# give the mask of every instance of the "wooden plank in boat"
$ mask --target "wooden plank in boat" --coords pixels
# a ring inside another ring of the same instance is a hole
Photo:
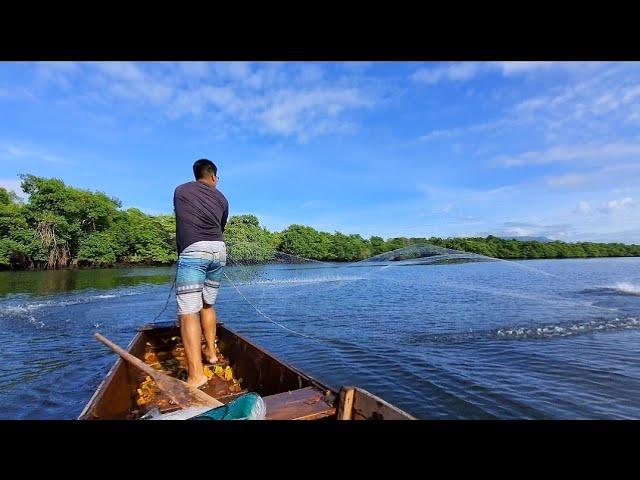
[[[232,401],[243,395],[244,395],[250,392],[246,389],[231,394],[215,398],[219,401],[224,404],[230,403]],[[176,405],[172,405],[167,402],[166,404],[158,404],[158,409],[161,414],[172,413],[181,409]]]
[[[326,402],[324,392],[314,387],[306,387],[300,389],[268,396],[263,398],[265,402],[267,411],[266,420],[312,420],[335,415],[336,408]]]

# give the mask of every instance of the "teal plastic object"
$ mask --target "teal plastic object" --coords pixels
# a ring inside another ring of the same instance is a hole
[[[266,407],[261,397],[257,393],[248,393],[225,405],[211,410],[191,418],[194,420],[261,420],[265,418],[266,414]]]

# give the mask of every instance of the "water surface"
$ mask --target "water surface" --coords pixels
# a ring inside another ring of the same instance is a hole
[[[541,418],[560,419],[640,418],[640,258],[580,259],[403,266],[390,268],[318,264],[237,267],[228,269],[229,276],[253,306],[248,304],[228,282],[221,287],[217,313],[227,324],[282,359],[336,388],[346,383],[363,387],[423,419]],[[174,273],[173,267],[0,273],[0,419],[76,418],[116,358],[112,352],[91,337],[96,330],[125,347],[139,326],[153,320],[165,305]],[[173,320],[177,314],[173,296],[158,320]]]

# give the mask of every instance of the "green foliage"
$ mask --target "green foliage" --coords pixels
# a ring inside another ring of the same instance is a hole
[[[95,232],[82,239],[77,256],[78,262],[102,266],[113,265],[117,259],[113,244],[113,238],[109,232]]]
[[[13,192],[9,191],[2,187],[0,187],[0,206],[7,205],[15,204],[19,204],[20,200],[18,196]]]
[[[18,198],[13,192],[8,192],[5,188],[0,188],[0,266],[8,267],[15,263],[21,263],[26,261],[31,253],[31,256],[43,253],[38,249],[39,244],[36,240],[36,236],[34,231],[30,229],[25,217],[24,208]]]
[[[385,240],[377,236],[372,236],[368,241],[357,235],[347,235],[337,232],[333,235],[317,231],[310,227],[293,225],[280,233],[282,239],[278,245],[277,250],[311,259],[341,261],[356,261],[418,243],[429,243],[440,247],[469,252],[496,258],[509,259],[560,258],[578,258],[612,256],[640,256],[640,245],[627,245],[619,243],[602,244],[585,242],[581,243],[567,243],[559,241],[546,242],[532,241],[520,241],[513,239],[503,239],[495,236],[463,238],[415,238],[396,237]]]
[[[229,225],[232,225],[246,227],[259,227],[259,222],[258,218],[254,215],[239,215],[230,218],[228,222]]]
[[[175,243],[175,222],[167,221],[164,215],[161,219],[147,215],[135,208],[130,208],[114,222],[114,228],[109,231],[113,236],[115,245],[118,253],[124,261],[131,263],[169,263],[175,261],[177,257]],[[173,225],[173,232],[169,230]]]
[[[13,240],[9,238],[0,238],[0,266],[6,267],[10,266],[13,254],[20,248],[19,244]]]
[[[338,232],[333,235],[331,246],[331,251],[332,257],[339,260],[356,261],[370,257],[372,252],[371,248],[368,242],[359,235],[344,235]]]
[[[395,237],[397,238],[392,238],[387,240],[386,245],[387,251],[395,250],[409,245],[410,241],[406,238],[402,237]]]
[[[0,268],[54,268],[72,265],[106,266],[118,263],[168,264],[177,261],[175,239],[175,217],[171,215],[150,216],[135,208],[122,211],[120,201],[105,194],[70,187],[61,180],[24,175],[22,179],[22,190],[30,196],[25,204],[12,192],[0,187]],[[311,227],[295,224],[280,232],[268,232],[254,215],[231,216],[224,231],[231,262],[258,263],[271,259],[276,251],[316,260],[333,261],[356,261],[418,243],[428,243],[447,248],[507,259],[550,258],[579,258],[613,256],[640,256],[640,245],[583,242],[577,243],[525,241],[498,238],[494,236],[466,238],[414,238],[396,237],[385,240],[377,235],[364,240],[360,235],[320,232]]]
[[[149,216],[136,209],[120,210],[120,201],[100,192],[93,192],[68,186],[61,180],[22,175],[22,190],[29,195],[28,202],[22,205],[16,196],[0,188],[0,266],[15,268],[55,268],[78,264],[102,266],[112,265],[118,262],[171,263],[176,260],[175,233],[175,218],[171,215]]]
[[[521,241],[513,239],[504,239],[493,236],[488,237],[462,238],[451,238],[443,239],[435,237],[421,240],[446,248],[450,248],[503,259],[567,258],[607,257],[624,256],[637,256],[640,252],[640,245],[627,245],[619,243],[567,243],[560,241],[541,242],[537,241]]]
[[[314,260],[319,260],[334,259],[334,256],[330,254],[332,243],[330,234],[323,232],[319,232],[311,227],[293,224],[281,233],[281,241],[278,250],[290,254],[295,255]]]
[[[235,262],[252,263],[256,263],[263,262],[272,258],[277,246],[277,238],[264,228],[260,227],[257,217],[250,215],[243,215],[230,217],[227,224],[224,235],[228,248],[228,253],[230,257],[230,265]]]
[[[377,236],[373,236],[369,238],[369,243],[371,250],[371,255],[378,255],[387,251],[388,251],[387,246],[387,242],[381,237]]]

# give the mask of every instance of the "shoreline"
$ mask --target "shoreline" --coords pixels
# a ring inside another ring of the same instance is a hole
[[[0,272],[33,272],[56,271],[80,271],[95,270],[120,269],[158,267],[171,267],[177,264],[177,262],[164,263],[158,262],[152,262],[128,263],[124,262],[103,266],[99,265],[69,266],[62,268],[20,268],[16,269],[6,268],[0,268]],[[572,257],[550,257],[528,258],[526,257],[512,258],[488,257],[496,260],[513,261],[555,260],[577,260],[619,258],[640,258],[640,255],[621,255],[619,256],[604,256]],[[344,264],[360,262],[363,260],[348,261],[350,260],[312,260],[312,262]],[[250,265],[286,264],[282,262],[255,262]],[[305,262],[301,262],[297,264],[302,264]]]

